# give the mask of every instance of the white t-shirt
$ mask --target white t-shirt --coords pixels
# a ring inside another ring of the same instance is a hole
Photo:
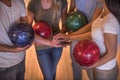
[[[119,23],[115,17],[110,13],[108,15],[103,18],[98,17],[94,22],[92,25],[92,29],[91,34],[93,41],[97,42],[96,43],[99,47],[101,56],[105,54],[106,50],[104,42],[104,33],[109,33],[113,34],[118,35],[119,38],[120,34],[120,27]],[[115,58],[102,65],[96,68],[103,70],[108,70],[113,68],[114,66],[115,68],[116,63],[116,59]]]
[[[0,43],[2,44],[13,45],[8,36],[8,32],[11,25],[16,22],[20,20],[20,17],[22,17],[26,16],[26,11],[25,7],[24,0],[11,0],[12,4],[11,2],[11,7],[7,7],[4,3],[0,1]],[[24,59],[25,55],[25,51],[23,51],[18,53],[6,52],[0,52],[0,67],[9,67],[19,63],[20,62]]]

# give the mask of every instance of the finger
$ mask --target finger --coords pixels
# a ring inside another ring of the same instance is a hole
[[[57,34],[52,37],[58,37],[62,34]]]

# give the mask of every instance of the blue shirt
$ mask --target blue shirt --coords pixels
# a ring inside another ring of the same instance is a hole
[[[88,21],[90,21],[92,19],[94,12],[97,7],[101,7],[101,5],[98,1],[97,3],[97,0],[76,0],[76,9],[83,12],[87,17]]]

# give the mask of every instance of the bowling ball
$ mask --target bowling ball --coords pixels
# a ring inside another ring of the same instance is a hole
[[[27,45],[29,45],[33,42],[34,38],[34,31],[32,27],[33,26],[28,25],[30,24],[24,23],[16,23],[12,25],[9,30],[8,35],[11,41],[15,46],[19,47],[23,47]]]
[[[42,37],[46,38],[50,38],[52,35],[52,30],[50,26],[48,26],[50,25],[43,21],[39,21],[41,22],[36,22],[33,27],[36,34],[37,34]]]
[[[78,30],[83,27],[83,26],[87,24],[87,19],[85,15],[83,15],[85,14],[79,11],[75,11],[77,12],[73,12],[69,13],[69,14],[65,22],[65,25],[67,29],[69,32],[73,32]]]
[[[75,46],[73,52],[74,57],[77,63],[81,65],[82,66],[91,66],[92,65],[98,60],[100,56],[100,52],[98,47],[95,42],[87,40],[85,40],[78,42]]]

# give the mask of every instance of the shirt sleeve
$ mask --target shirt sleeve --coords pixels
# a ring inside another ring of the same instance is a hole
[[[103,32],[105,33],[118,34],[119,34],[119,29],[120,31],[119,27],[120,27],[118,22],[116,18],[114,16],[110,16],[110,18],[108,18],[108,19],[104,21],[103,26]]]
[[[27,16],[26,15],[26,8],[24,0],[18,0],[20,1],[19,5],[21,2],[21,17]]]
[[[34,0],[30,0],[29,4],[28,2],[27,10],[33,12],[31,13],[35,13],[35,1]]]

